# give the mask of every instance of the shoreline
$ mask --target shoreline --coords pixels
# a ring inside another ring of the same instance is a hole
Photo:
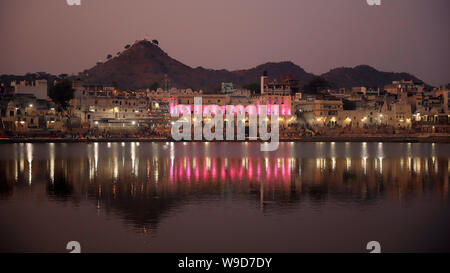
[[[308,136],[310,137],[292,138],[284,138],[279,140],[279,142],[383,142],[406,143],[450,143],[450,136],[425,136],[421,137],[415,136],[372,136],[368,137],[354,136]],[[204,141],[184,140],[180,141],[176,141],[170,138],[145,138],[141,137],[95,138],[83,138],[79,139],[63,138],[35,137],[23,138],[0,138],[0,144],[17,143],[89,143],[100,142],[98,143],[107,142],[198,142],[251,142],[260,143],[265,141],[255,140],[240,140],[228,141],[224,140]]]

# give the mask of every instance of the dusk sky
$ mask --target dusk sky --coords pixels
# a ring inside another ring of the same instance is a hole
[[[407,72],[413,74],[430,84],[437,85],[450,82],[450,0],[382,0],[382,6],[368,6],[365,0],[82,0],[82,6],[68,6],[65,0],[0,0],[0,74],[23,74],[28,72],[75,73],[91,67],[99,60],[105,60],[106,56],[123,50],[124,46],[144,37],[159,40],[161,48],[174,58],[192,67],[201,66],[206,68],[235,70],[250,68],[269,61],[292,61],[309,72],[320,74],[337,67],[367,64],[384,71]]]

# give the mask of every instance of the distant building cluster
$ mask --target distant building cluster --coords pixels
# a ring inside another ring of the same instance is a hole
[[[293,79],[291,75],[287,75],[281,78],[281,82],[276,79],[270,80],[266,73],[261,77],[261,95],[267,95],[286,96],[290,96],[298,92],[299,88],[298,81]]]
[[[47,80],[37,80],[32,82],[20,81],[21,82],[14,81],[10,83],[10,86],[2,86],[2,90],[0,98],[0,116],[1,122],[0,131],[5,131],[17,133],[23,133],[33,131],[39,132],[44,131],[49,132],[64,131],[63,118],[63,114],[56,112],[56,106],[47,96]]]
[[[142,136],[169,136],[171,124],[174,120],[171,114],[177,105],[194,105],[194,97],[201,97],[203,105],[216,105],[220,108],[226,105],[256,105],[259,113],[259,105],[279,105],[281,136],[290,137],[321,134],[352,133],[358,134],[407,132],[427,134],[450,133],[449,85],[429,90],[423,84],[405,80],[394,81],[383,88],[373,89],[362,86],[349,89],[325,90],[315,93],[304,92],[299,86],[298,82],[290,76],[283,77],[279,80],[269,78],[265,73],[260,80],[260,92],[236,88],[230,83],[222,83],[220,92],[215,94],[206,93],[201,90],[196,91],[189,89],[169,89],[126,91],[103,85],[85,85],[80,81],[72,81],[74,96],[65,112],[58,111],[58,107],[47,95],[47,81],[43,80],[12,82],[7,86],[2,84],[0,100],[0,131],[9,135],[32,134],[36,135],[45,134],[89,134],[101,137],[119,134],[128,134]],[[248,117],[243,122],[248,123]]]

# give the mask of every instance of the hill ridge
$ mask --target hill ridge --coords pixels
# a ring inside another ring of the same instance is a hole
[[[171,57],[155,43],[145,40],[139,40],[118,55],[102,63],[98,63],[93,67],[80,74],[86,84],[110,84],[122,89],[146,89],[156,82],[161,86],[168,80],[170,87],[183,88],[191,88],[195,90],[218,91],[222,82],[232,82],[237,87],[241,87],[247,84],[259,83],[259,78],[266,70],[270,78],[278,79],[283,76],[289,74],[298,81],[301,87],[317,76],[307,72],[301,67],[291,61],[267,62],[248,69],[234,70],[230,71],[225,69],[218,70],[205,68],[200,66],[193,68]],[[320,75],[338,88],[343,87],[347,88],[362,85],[370,87],[374,85],[383,85],[393,80],[406,79],[420,80],[411,74],[405,73],[382,72],[368,65],[359,65],[352,68],[346,67],[334,68],[327,72]]]

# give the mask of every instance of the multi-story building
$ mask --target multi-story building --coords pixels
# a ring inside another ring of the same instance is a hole
[[[341,89],[333,90],[329,90],[328,93],[329,95],[337,98],[344,99],[351,97],[353,94],[352,90],[350,90],[343,88],[339,88]]]
[[[160,88],[159,88],[155,91],[151,91],[147,89],[146,92],[149,99],[153,100],[169,102],[170,99],[179,96],[184,96],[188,95],[197,96],[203,94],[203,90],[195,91],[194,90],[187,88],[189,89],[179,89],[173,88],[169,90],[164,90]]]
[[[6,131],[15,132],[26,133],[42,131],[63,131],[63,122],[62,115],[56,111],[55,106],[53,103],[46,100],[38,99],[33,95],[29,94],[18,94],[14,96],[8,96],[0,98],[0,110],[1,128]]]
[[[410,80],[402,80],[398,81],[394,81],[390,84],[384,86],[384,90],[389,93],[392,94],[396,95],[400,95],[403,93],[418,93],[423,92],[424,88],[424,84],[422,83],[415,83],[414,81]]]
[[[14,89],[14,94],[30,94],[34,95],[37,99],[48,99],[48,91],[47,80],[40,79],[42,80],[36,80],[31,82],[23,81],[18,82],[16,81],[11,82],[11,85]]]
[[[450,114],[450,85],[446,85],[448,86],[441,86],[436,92],[436,96],[440,98],[442,106],[443,112],[446,113]]]
[[[382,119],[382,123],[390,127],[397,128],[411,128],[412,122],[412,113],[410,104],[401,102],[391,104],[385,103],[381,110]]]
[[[295,109],[305,120],[309,125],[314,126],[320,127],[329,126],[333,127],[338,125],[338,117],[343,110],[343,105],[342,100],[336,98],[320,99],[314,97],[310,97],[295,102]]]
[[[71,103],[73,111],[73,115],[80,119],[84,128],[117,129],[124,128],[131,129],[135,126],[139,126],[139,123],[149,117],[148,112],[148,99],[145,92],[135,92],[119,91],[112,87],[89,86],[78,96],[73,99]]]
[[[375,109],[357,109],[355,110],[345,110],[340,113],[338,117],[337,121],[340,127],[347,128],[369,128],[378,126],[382,125],[383,117],[381,113]]]
[[[299,91],[298,82],[298,81],[293,79],[291,75],[288,75],[284,77],[283,76],[280,83],[276,79],[270,80],[266,73],[261,77],[261,95],[270,95],[285,96],[289,96]]]

